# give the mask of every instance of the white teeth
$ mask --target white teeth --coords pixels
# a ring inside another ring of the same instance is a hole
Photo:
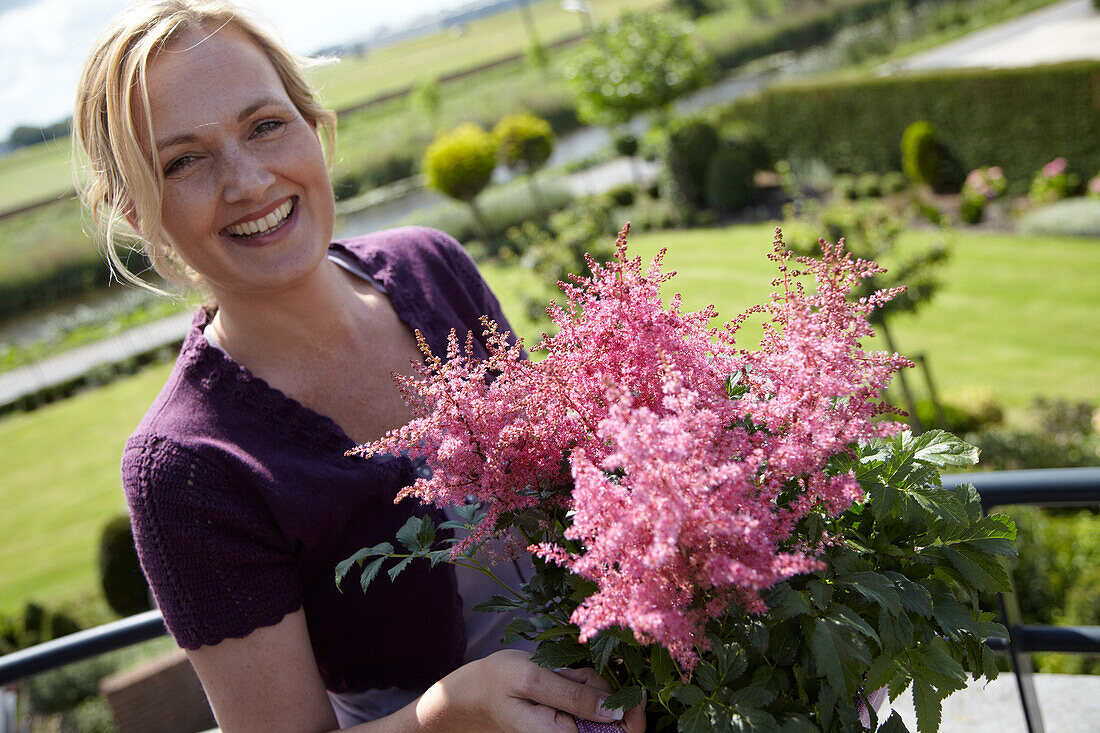
[[[243,236],[267,231],[281,224],[289,215],[293,207],[292,201],[288,199],[275,210],[264,217],[241,224],[234,225],[225,229],[230,235]]]

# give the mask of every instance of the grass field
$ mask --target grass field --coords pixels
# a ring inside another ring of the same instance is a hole
[[[897,343],[908,354],[926,353],[942,393],[971,384],[988,384],[1009,408],[1022,408],[1035,394],[1100,401],[1100,380],[1096,379],[1095,364],[1100,362],[1100,295],[1096,273],[1100,272],[1100,248],[1094,240],[1021,238],[1013,236],[966,233],[959,235],[939,296],[918,316],[899,319],[894,329]],[[95,546],[102,523],[123,508],[117,465],[123,443],[159,389],[170,367],[160,364],[131,377],[33,412],[0,418],[0,507],[0,612],[10,612],[27,600],[67,601],[96,594]],[[647,257],[667,246],[667,267],[679,273],[668,287],[684,294],[686,307],[695,309],[714,302],[725,319],[766,297],[775,271],[769,259],[772,225],[758,225],[632,235],[631,252]],[[534,284],[528,272],[487,263],[482,269],[520,332],[533,344],[536,327],[520,315],[520,295]],[[758,322],[751,321],[745,332],[748,343]],[[905,241],[919,241],[920,232],[909,232]]]

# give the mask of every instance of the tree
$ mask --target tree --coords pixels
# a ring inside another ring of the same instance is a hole
[[[596,31],[583,45],[569,65],[567,73],[577,99],[577,115],[582,121],[591,124],[614,125],[624,123],[637,114],[653,110],[666,111],[674,100],[701,87],[708,79],[713,60],[694,38],[692,24],[677,14],[626,14],[610,27]]]
[[[439,119],[442,103],[442,96],[440,86],[436,79],[428,79],[417,84],[408,97],[413,111],[426,117],[434,134],[439,125]]]
[[[552,153],[554,142],[554,134],[550,125],[547,121],[529,112],[525,112],[506,116],[501,119],[495,127],[493,133],[498,149],[499,160],[502,164],[527,176],[528,181],[535,204],[545,217],[547,213],[544,203],[535,181],[535,174],[546,162]]]
[[[488,240],[488,228],[474,200],[489,182],[497,161],[497,151],[494,137],[475,123],[466,123],[449,132],[441,133],[428,148],[424,156],[423,167],[428,186],[469,205],[482,238]]]

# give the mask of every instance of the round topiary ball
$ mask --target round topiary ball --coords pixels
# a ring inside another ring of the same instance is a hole
[[[493,136],[474,123],[466,123],[447,133],[440,135],[428,148],[424,155],[423,170],[429,186],[453,198],[468,202],[473,200],[489,182],[497,161],[497,147]]]
[[[553,150],[554,134],[549,123],[545,120],[529,112],[507,115],[500,120],[494,128],[493,133],[497,144],[500,161],[509,168],[519,168],[527,172],[536,170],[546,163]]]
[[[120,515],[109,521],[104,528],[100,540],[99,564],[101,587],[109,606],[119,615],[125,617],[146,611],[152,607],[147,582],[140,566],[134,543],[130,521],[126,515]]]
[[[909,125],[903,133],[901,143],[903,172],[916,184],[933,185],[940,167],[940,147],[937,140],[935,127],[929,121],[918,121]]]

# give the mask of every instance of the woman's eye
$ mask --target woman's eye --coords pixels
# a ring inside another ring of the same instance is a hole
[[[164,175],[167,176],[181,172],[187,168],[194,160],[193,156],[185,155],[174,159],[164,168]]]
[[[273,132],[282,127],[285,124],[282,120],[266,120],[260,123],[254,128],[253,135],[256,136],[262,136]]]

